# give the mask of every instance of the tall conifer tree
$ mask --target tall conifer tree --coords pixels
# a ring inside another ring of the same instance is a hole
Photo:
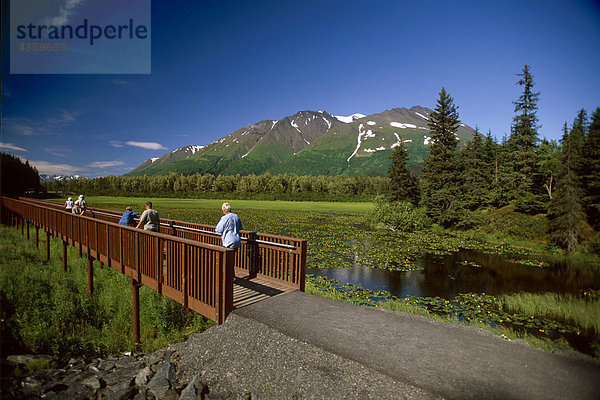
[[[520,78],[516,84],[523,87],[523,91],[518,100],[513,102],[515,114],[511,128],[511,135],[506,144],[505,161],[508,175],[504,182],[509,200],[516,203],[523,211],[534,213],[541,210],[543,206],[543,178],[537,169],[537,157],[536,153],[538,142],[538,119],[536,114],[539,97],[539,92],[535,92],[533,77],[529,66],[525,65],[521,74],[517,74]]]
[[[400,145],[395,148],[390,158],[392,159],[392,164],[389,169],[388,174],[390,181],[391,201],[408,201],[415,205],[418,205],[420,198],[420,192],[418,179],[407,166],[407,153],[401,142]]]
[[[423,186],[423,195],[422,200],[430,217],[436,222],[447,227],[454,225],[462,218],[463,210],[460,199],[460,175],[456,158],[456,151],[459,143],[455,134],[460,124],[457,108],[453,103],[453,98],[442,88],[439,95],[436,108],[429,116],[429,125],[432,142],[429,154],[425,161],[423,169],[424,174],[422,178]]]
[[[585,140],[583,166],[582,168],[583,172],[584,204],[589,223],[596,229],[600,230],[600,107],[597,107],[592,116],[592,120]]]
[[[580,238],[580,234],[585,220],[585,215],[582,208],[580,182],[574,168],[574,161],[576,153],[576,149],[571,141],[572,137],[567,132],[566,123],[562,143],[562,162],[560,175],[557,185],[556,191],[551,203],[549,211],[549,228],[551,241],[569,253],[575,252]]]
[[[471,141],[466,144],[459,154],[459,160],[461,165],[462,177],[462,191],[464,198],[464,207],[471,210],[475,210],[489,205],[491,201],[491,192],[493,173],[491,162],[484,146],[483,136],[476,130],[475,135]]]

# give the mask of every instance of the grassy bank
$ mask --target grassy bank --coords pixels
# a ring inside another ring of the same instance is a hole
[[[24,352],[48,354],[64,359],[72,357],[98,357],[135,349],[132,337],[132,295],[129,278],[117,271],[106,267],[100,270],[98,262],[94,262],[94,293],[91,297],[87,292],[87,262],[85,258],[79,259],[76,248],[69,246],[68,251],[69,266],[66,275],[62,273],[62,245],[59,240],[51,238],[51,260],[47,265],[43,261],[43,250],[45,246],[45,235],[40,235],[40,249],[35,248],[33,238],[28,242],[17,230],[0,225],[0,299],[2,323],[2,355]],[[147,353],[171,343],[182,341],[189,333],[202,331],[213,324],[192,311],[187,318],[182,306],[146,287],[141,287],[140,292],[141,350]]]
[[[525,293],[521,293],[501,296],[498,298],[499,306],[508,312],[525,314],[545,318],[549,318],[574,325],[581,331],[593,331],[596,335],[600,335],[600,301],[598,292],[589,290],[584,292],[581,297],[570,294],[544,293],[543,294]]]
[[[400,299],[390,296],[388,292],[373,291],[354,285],[340,283],[320,277],[309,277],[306,286],[307,293],[338,301],[396,311],[403,311],[444,322],[456,323],[485,329],[507,340],[521,339],[527,341],[531,346],[547,351],[558,349],[563,350],[578,350],[600,360],[600,334],[597,330],[600,303],[597,291],[589,291],[583,294],[583,299],[568,295],[564,296],[549,294],[545,295],[519,294],[496,297],[481,295],[461,295],[450,301],[438,298],[420,298],[412,297]],[[553,334],[552,330],[563,332],[566,336]],[[588,338],[579,337],[585,331]],[[573,346],[568,340],[573,340]]]

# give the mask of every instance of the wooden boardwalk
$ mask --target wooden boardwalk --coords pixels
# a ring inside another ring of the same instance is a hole
[[[299,289],[262,277],[250,277],[246,270],[235,268],[235,276],[233,292],[233,308],[238,309],[258,302],[278,295],[298,290]]]

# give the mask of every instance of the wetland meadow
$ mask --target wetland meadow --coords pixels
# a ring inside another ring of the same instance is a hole
[[[361,305],[407,311],[483,327],[506,337],[521,337],[540,347],[573,349],[600,359],[600,264],[597,259],[557,256],[534,244],[530,246],[491,242],[440,229],[411,233],[393,232],[371,225],[369,217],[373,207],[372,203],[255,201],[231,200],[233,210],[242,218],[244,229],[308,239],[307,270],[307,292]],[[219,221],[221,200],[205,199],[151,199],[162,217],[213,225]],[[123,211],[127,205],[141,213],[146,199],[136,198],[90,196],[88,206]]]

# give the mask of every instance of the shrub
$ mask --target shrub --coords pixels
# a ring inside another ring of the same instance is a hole
[[[431,226],[431,222],[427,216],[424,209],[418,208],[409,202],[390,202],[383,196],[379,196],[374,200],[375,206],[371,216],[372,221],[376,224],[384,224],[388,229],[397,230],[404,232],[411,232],[425,230]]]

